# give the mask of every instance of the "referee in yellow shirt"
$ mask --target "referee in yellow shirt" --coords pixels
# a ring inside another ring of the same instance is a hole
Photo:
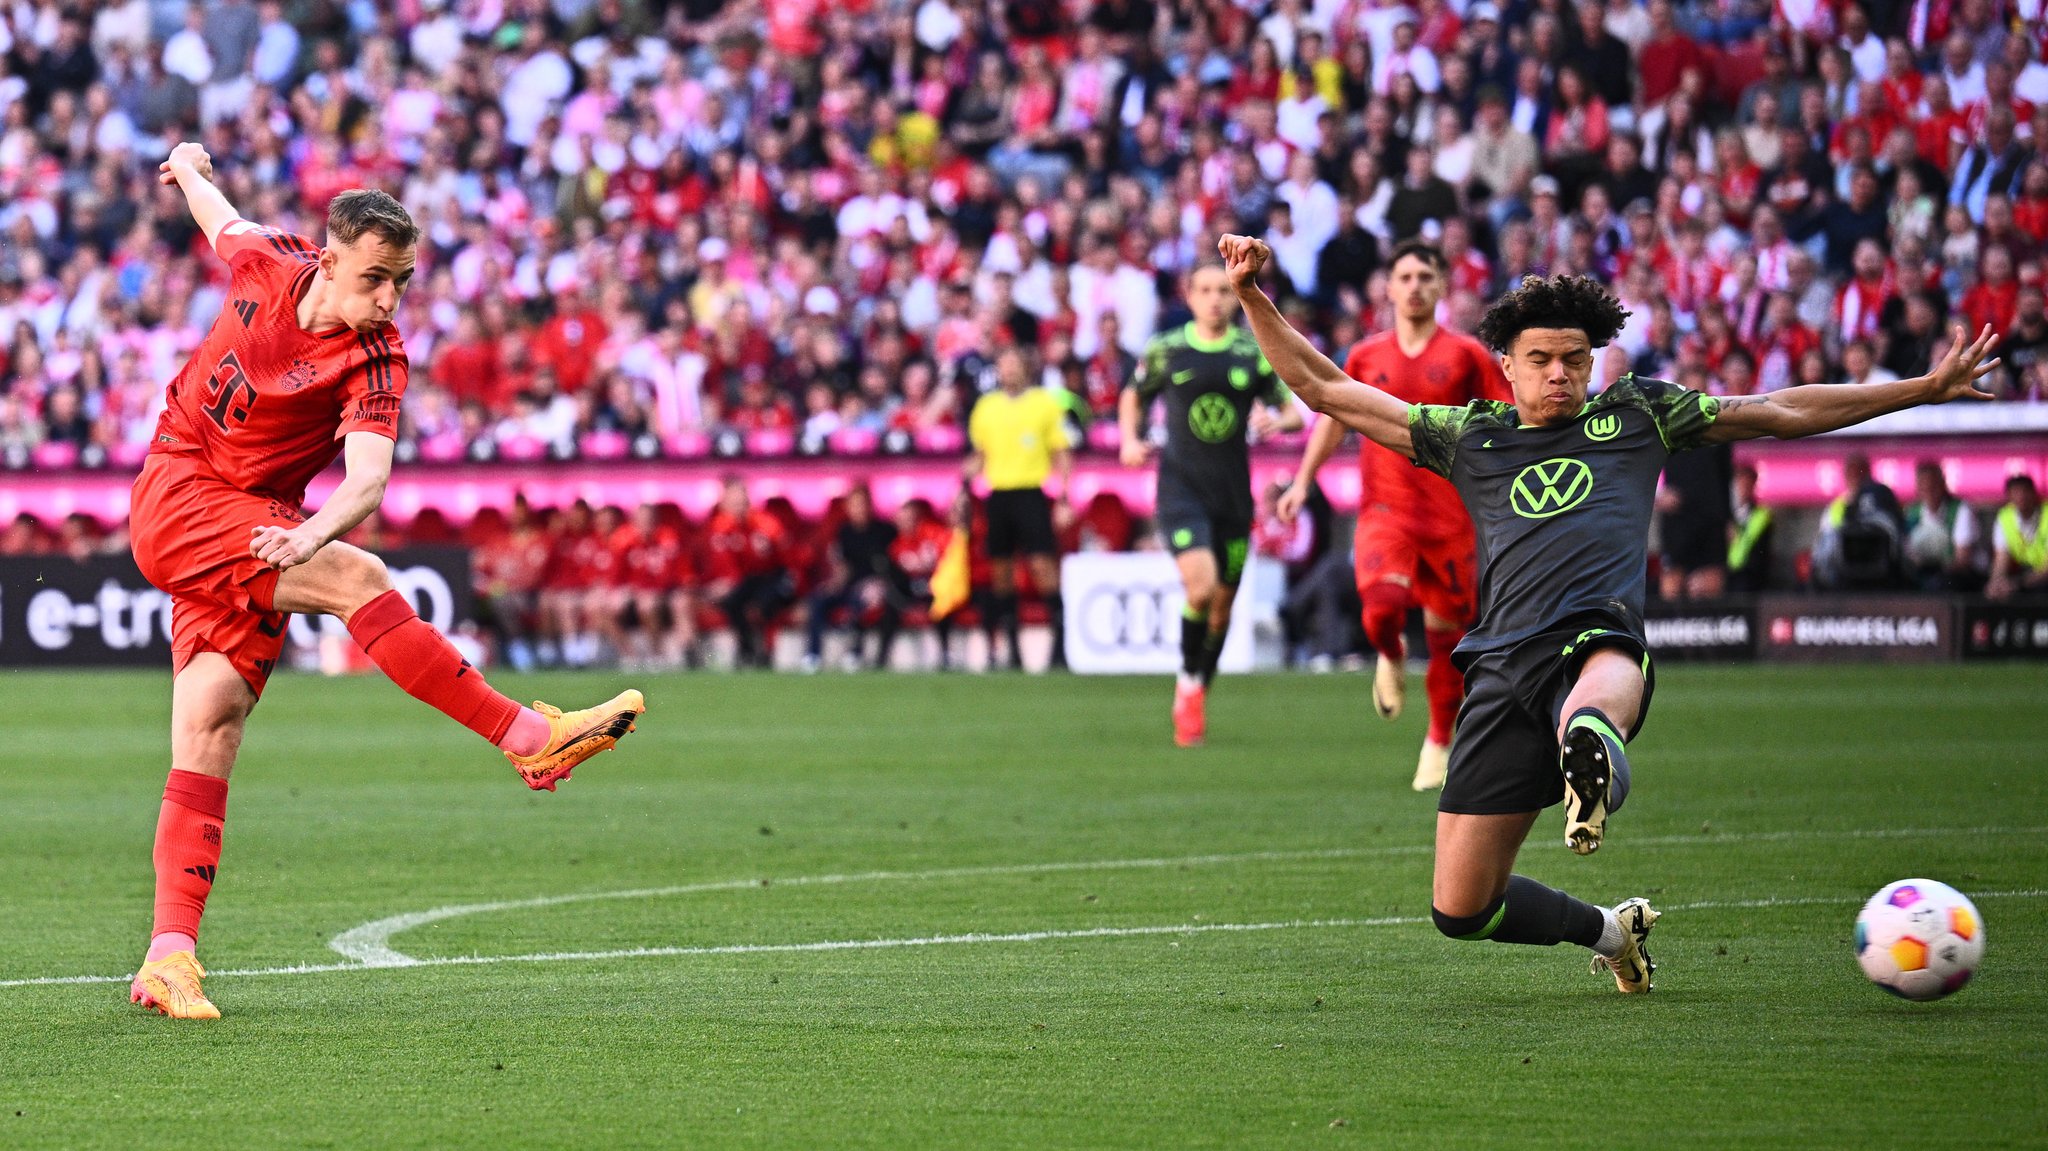
[[[1051,667],[1065,669],[1063,613],[1051,503],[1042,487],[1055,466],[1061,474],[1062,503],[1071,478],[1071,453],[1059,403],[1042,387],[1032,385],[1030,361],[1022,350],[1009,347],[996,358],[999,389],[979,398],[968,422],[971,451],[964,468],[967,478],[986,472],[992,490],[986,505],[986,552],[991,561],[991,600],[984,624],[989,637],[991,666],[995,663],[994,638],[999,626],[1007,637],[1010,668],[1021,669],[1015,559],[1021,553],[1029,565],[1033,584],[1047,609],[1053,637]]]

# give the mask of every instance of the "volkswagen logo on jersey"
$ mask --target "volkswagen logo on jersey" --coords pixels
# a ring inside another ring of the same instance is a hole
[[[1224,395],[1212,392],[1201,396],[1194,401],[1188,412],[1189,429],[1200,439],[1209,443],[1221,443],[1229,437],[1237,424],[1237,413],[1233,404]]]
[[[1510,494],[1511,507],[1519,517],[1534,519],[1549,518],[1577,507],[1589,495],[1594,483],[1591,469],[1582,461],[1566,456],[1533,464],[1523,469],[1513,482]]]
[[[1589,418],[1584,427],[1588,439],[1597,442],[1602,442],[1613,439],[1621,431],[1621,420],[1619,414],[1608,414]]]

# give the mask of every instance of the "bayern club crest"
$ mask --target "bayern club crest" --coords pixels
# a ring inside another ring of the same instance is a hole
[[[313,382],[317,374],[317,370],[311,362],[296,358],[282,377],[280,383],[282,391],[289,393],[295,392]]]

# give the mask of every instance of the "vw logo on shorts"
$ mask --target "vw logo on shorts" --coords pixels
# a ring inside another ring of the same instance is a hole
[[[1169,605],[1180,597],[1180,587],[1172,584],[1147,584],[1125,585],[1105,584],[1089,588],[1077,606],[1078,639],[1090,649],[1102,652],[1139,652],[1167,647],[1170,638],[1177,651],[1178,635],[1168,636],[1168,625],[1174,621]]]
[[[1570,510],[1583,502],[1593,487],[1593,471],[1583,462],[1574,458],[1560,457],[1530,465],[1521,471],[1511,485],[1510,498],[1511,507],[1519,517],[1534,519],[1548,518]]]

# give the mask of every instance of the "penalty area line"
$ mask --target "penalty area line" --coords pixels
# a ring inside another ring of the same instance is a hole
[[[867,951],[966,944],[1038,943],[1047,941],[1243,933],[1295,930],[1416,926],[1431,922],[1426,916],[1389,916],[1381,917],[1304,919],[1246,923],[1196,923],[1014,932],[977,932],[895,938],[781,943],[643,947],[606,950],[546,952],[508,955],[467,955],[415,958],[401,965],[382,967],[358,963],[309,964],[261,968],[218,969],[210,973],[213,977],[265,977],[390,970],[399,968],[485,966],[519,963],[574,963],[646,958]],[[1667,905],[1666,912],[1853,905],[1855,897],[1816,896],[1697,901]],[[130,981],[132,975],[84,975],[0,980],[0,988],[117,983]],[[2048,888],[1976,892],[1971,899],[2048,898]]]

